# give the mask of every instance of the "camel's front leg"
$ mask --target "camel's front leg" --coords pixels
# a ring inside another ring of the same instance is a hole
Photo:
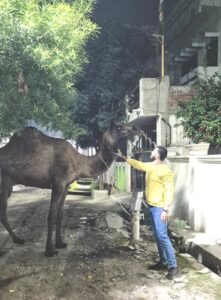
[[[64,204],[68,189],[68,186],[66,187],[61,200],[59,204],[57,215],[56,230],[56,248],[60,249],[65,248],[67,247],[67,243],[64,242],[62,238],[61,232],[61,228],[63,216],[63,210]]]
[[[20,244],[24,244],[24,240],[17,237],[11,228],[11,227],[9,224],[7,216],[7,201],[11,193],[12,189],[12,187],[10,186],[2,186],[1,188],[2,190],[0,194],[0,221],[2,224],[6,229],[12,238],[14,243]]]
[[[58,209],[60,203],[65,189],[66,188],[58,184],[57,185],[53,187],[52,192],[51,200],[48,217],[47,222],[48,220],[48,232],[46,246],[45,255],[48,256],[52,256],[55,254],[54,249],[52,242],[53,227],[55,222]]]

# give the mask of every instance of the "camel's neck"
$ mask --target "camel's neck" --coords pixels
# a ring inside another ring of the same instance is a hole
[[[113,151],[111,148],[104,144],[103,143],[99,151],[92,159],[91,164],[91,168],[92,172],[95,172],[95,175],[93,176],[97,176],[105,172],[111,165],[114,159]]]
[[[107,171],[107,170],[111,165],[114,159],[113,151],[110,146],[103,143],[99,151],[96,155],[92,156],[84,156],[84,164],[81,165],[81,169],[79,169],[80,176],[85,177],[94,177],[99,175]]]

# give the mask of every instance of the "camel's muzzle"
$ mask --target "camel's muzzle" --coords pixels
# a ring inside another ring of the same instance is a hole
[[[128,124],[124,125],[124,126],[121,131],[121,136],[122,138],[138,134],[140,133],[140,130],[135,125],[131,125]]]

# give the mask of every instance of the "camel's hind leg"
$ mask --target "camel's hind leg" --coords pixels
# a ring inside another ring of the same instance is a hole
[[[61,229],[62,222],[63,216],[63,210],[64,204],[68,189],[68,186],[66,187],[61,200],[59,204],[57,215],[56,228],[56,248],[61,249],[67,247],[67,243],[64,242],[62,238]]]
[[[6,229],[12,238],[14,243],[20,244],[24,244],[24,240],[17,237],[11,228],[11,227],[9,224],[7,216],[7,201],[12,191],[12,186],[8,184],[4,183],[2,183],[2,185],[0,193],[0,221],[2,224]]]
[[[63,196],[65,190],[65,186],[59,183],[57,183],[52,189],[52,193],[51,200],[48,217],[48,231],[47,238],[45,255],[48,256],[52,256],[55,254],[54,249],[52,242],[52,240],[53,228],[56,221],[56,219],[58,208]]]

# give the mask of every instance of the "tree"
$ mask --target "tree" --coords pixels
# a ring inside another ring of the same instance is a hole
[[[111,120],[120,121],[125,120],[125,96],[136,86],[138,86],[140,78],[151,74],[149,64],[155,53],[154,47],[148,39],[147,35],[148,31],[146,28],[124,24],[115,21],[107,22],[104,21],[99,24],[101,27],[101,33],[98,40],[91,40],[88,45],[88,50],[90,63],[86,67],[84,75],[78,83],[79,96],[75,102],[72,112],[72,118],[78,131],[75,137],[78,143],[82,147],[92,146],[98,148],[102,131],[107,127]]]
[[[21,128],[26,125],[28,120],[33,120],[42,125],[67,132],[70,122],[70,109],[72,108],[76,93],[73,92],[78,76],[82,72],[84,65],[88,62],[85,49],[86,44],[90,38],[94,37],[98,33],[98,28],[89,18],[93,8],[94,1],[88,0],[76,0],[72,3],[68,3],[64,1],[22,0],[1,0],[0,5],[0,85],[0,135],[3,136]]]
[[[216,147],[221,146],[221,77],[217,74],[209,78],[204,79],[202,78],[198,80],[196,87],[196,95],[188,102],[180,104],[180,110],[178,113],[178,117],[182,118],[180,123],[183,125],[186,136],[192,139],[194,143],[202,142],[206,142],[210,143],[212,147]]]

